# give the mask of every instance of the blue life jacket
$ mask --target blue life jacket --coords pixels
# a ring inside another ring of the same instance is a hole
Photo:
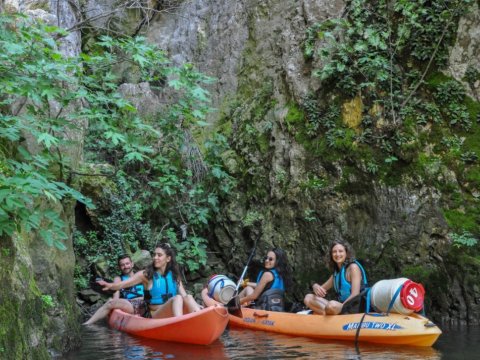
[[[354,262],[347,264],[347,266],[343,265],[340,271],[334,271],[334,288],[338,297],[338,301],[343,303],[351,294],[351,283],[347,281],[346,276],[346,268]],[[355,260],[354,263],[360,268],[362,275],[362,281],[360,291],[364,290],[368,285],[366,273],[364,269],[360,263]]]
[[[129,288],[121,289],[120,292],[120,297],[126,299],[131,299],[144,296],[144,288],[142,284],[138,284]],[[120,277],[122,281],[126,280],[130,278],[128,275],[120,275]]]
[[[269,270],[261,270],[257,277],[257,284],[259,283],[262,276],[266,271],[272,273],[274,277],[274,280],[267,284],[264,289],[262,293],[266,291],[267,290],[273,289],[277,289],[285,291],[285,288],[283,280],[278,273],[276,269],[273,269]]]
[[[173,279],[173,275],[171,271],[169,271],[164,277],[156,272],[154,273],[152,281],[153,282],[152,287],[149,291],[151,296],[149,303],[153,305],[160,305],[165,303],[172,297],[178,294],[177,284],[175,280]]]

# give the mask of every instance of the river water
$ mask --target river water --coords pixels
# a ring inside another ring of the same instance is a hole
[[[105,325],[95,325],[84,327],[82,331],[82,347],[62,358],[67,360],[174,359],[299,359],[383,359],[406,359],[410,360],[421,359],[433,360],[442,359],[480,359],[480,327],[461,327],[441,326],[443,333],[432,348],[426,348],[399,346],[389,346],[373,345],[360,343],[358,352],[353,343],[316,340],[299,337],[293,337],[279,334],[238,329],[227,329],[220,339],[208,346],[191,345],[162,342],[132,336],[110,329]]]

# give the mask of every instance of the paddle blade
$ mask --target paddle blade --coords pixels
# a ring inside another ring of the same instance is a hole
[[[234,296],[226,305],[228,312],[232,315],[239,317],[243,317],[240,303],[239,296]]]

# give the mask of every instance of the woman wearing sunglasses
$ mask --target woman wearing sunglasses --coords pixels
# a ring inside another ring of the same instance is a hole
[[[267,253],[263,260],[264,269],[258,274],[256,283],[246,281],[242,284],[244,288],[239,294],[240,304],[249,304],[255,302],[254,307],[260,309],[274,311],[284,311],[284,294],[291,284],[291,274],[289,270],[286,254],[282,249],[274,248]]]

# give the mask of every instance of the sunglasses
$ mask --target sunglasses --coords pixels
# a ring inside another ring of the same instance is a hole
[[[269,261],[274,261],[274,258],[272,257],[265,256],[263,259],[264,262],[268,260]]]

